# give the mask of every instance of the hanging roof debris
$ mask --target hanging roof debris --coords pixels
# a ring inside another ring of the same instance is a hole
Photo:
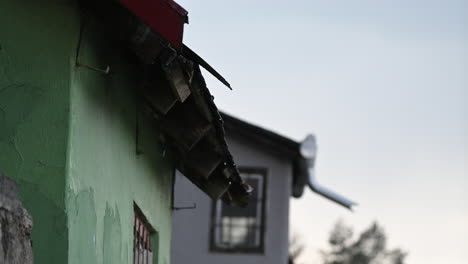
[[[229,83],[215,70],[199,56],[182,43],[183,24],[187,22],[187,12],[171,0],[119,0],[120,4],[112,0],[103,1],[81,0],[85,9],[96,13],[108,26],[120,40],[124,42],[139,60],[143,75],[139,89],[145,100],[147,108],[151,111],[164,133],[167,143],[171,145],[177,159],[177,169],[213,199],[222,199],[225,203],[241,206],[247,205],[252,189],[241,177],[226,143],[222,118],[207,87],[200,70],[201,65],[230,88]]]

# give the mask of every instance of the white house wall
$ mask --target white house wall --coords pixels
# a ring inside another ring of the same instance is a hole
[[[228,136],[228,144],[236,162],[239,167],[260,167],[267,168],[267,174],[266,179],[267,183],[266,190],[265,248],[264,253],[223,253],[210,251],[210,226],[212,222],[212,200],[197,188],[186,178],[178,173],[176,174],[174,207],[190,207],[195,203],[196,209],[174,210],[173,217],[173,222],[171,254],[171,263],[176,264],[197,263],[222,264],[286,264],[288,257],[288,231],[289,199],[291,195],[292,167],[291,162],[280,157],[272,155],[268,150],[258,146],[244,138]]]

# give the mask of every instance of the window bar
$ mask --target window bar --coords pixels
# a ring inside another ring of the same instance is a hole
[[[136,222],[136,216],[134,219],[134,226],[133,233],[134,237],[133,235],[134,240],[133,243],[134,241],[133,254],[133,263],[135,263],[136,254],[135,253],[136,237],[137,237],[136,234],[135,230]]]
[[[134,254],[134,259],[133,264],[138,263],[138,250],[137,252],[138,244],[138,219],[135,215],[134,228],[134,250],[133,248]]]
[[[140,226],[139,224],[140,229],[139,236],[139,256],[140,260],[139,264],[142,263],[143,263],[144,257],[143,241],[142,241],[144,237],[143,234],[144,228],[140,220]]]
[[[145,250],[144,250],[146,257],[145,256],[146,262],[144,263],[149,264],[149,260],[148,262],[149,256],[148,240],[148,236],[149,234],[147,230],[145,230],[144,236]]]
[[[138,260],[137,264],[140,264],[141,262],[141,229],[142,227],[140,219],[138,219],[137,234],[137,250]]]
[[[142,257],[142,263],[145,264],[146,264],[146,255],[147,251],[145,250],[146,236],[146,231],[144,227],[142,227],[142,234],[141,241]]]
[[[146,249],[146,236],[147,234],[146,229],[143,229],[143,239],[142,243],[143,253],[143,263],[146,264],[147,264],[147,257],[148,251]]]
[[[133,249],[134,254],[133,263],[136,264],[151,264],[152,260],[153,253],[151,247],[151,232],[150,228],[146,226],[146,224],[143,220],[139,218],[138,212],[135,212],[134,229],[134,251]]]
[[[229,225],[228,225],[229,227],[228,232],[229,236],[228,243],[227,243],[229,248],[232,248],[233,247],[232,236],[232,217],[227,218],[229,219]]]
[[[150,264],[150,252],[151,246],[150,242],[149,231],[147,231],[147,264]]]
[[[141,228],[139,219],[138,218],[137,231],[137,245],[136,249],[138,257],[137,262],[136,264],[140,264],[141,260],[140,262],[140,234],[141,234],[140,229]]]

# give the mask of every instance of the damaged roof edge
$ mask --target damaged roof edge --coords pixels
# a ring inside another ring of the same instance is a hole
[[[231,91],[233,89],[232,88],[229,82],[201,57],[188,47],[184,44],[183,46],[182,53],[189,59],[195,62],[201,66],[210,73],[222,83],[227,86]]]
[[[200,91],[205,100],[205,101],[213,116],[213,121],[216,133],[221,147],[225,155],[224,160],[226,166],[230,166],[235,172],[231,174],[231,184],[227,191],[222,195],[221,199],[225,202],[230,204],[234,204],[238,206],[245,207],[247,204],[253,189],[243,181],[238,170],[228,146],[226,139],[223,116],[219,111],[214,102],[214,98],[211,94],[202,75],[199,65],[197,64],[195,68],[194,77],[198,76],[200,87],[202,88]],[[196,79],[198,78],[194,78],[194,82]]]
[[[221,199],[227,203],[244,207],[248,204],[252,189],[242,179],[228,148],[224,134],[223,121],[203,78],[200,69],[200,65],[209,69],[211,66],[194,53],[188,52],[189,48],[181,49],[174,49],[176,43],[182,47],[183,22],[174,13],[172,8],[178,7],[165,5],[155,13],[151,13],[158,3],[162,1],[169,3],[173,0],[158,0],[147,7],[148,0],[131,1],[127,0],[111,1],[101,1],[83,0],[79,2],[83,9],[96,16],[106,27],[109,34],[128,48],[138,60],[138,67],[141,68],[138,89],[143,98],[142,102],[155,119],[163,135],[164,141],[170,145],[174,151],[177,169],[209,196],[213,199]],[[159,11],[172,19],[161,22],[162,17],[153,17]],[[154,23],[149,23],[148,16],[152,18]],[[211,72],[218,73],[212,68]]]

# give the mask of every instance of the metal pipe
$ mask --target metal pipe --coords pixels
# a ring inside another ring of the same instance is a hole
[[[335,192],[325,187],[318,183],[315,177],[315,172],[313,167],[309,167],[308,170],[308,184],[311,190],[316,193],[345,207],[352,211],[354,206],[358,204],[354,202]]]
[[[315,161],[317,154],[317,145],[315,135],[309,134],[303,141],[300,146],[300,153],[302,157],[300,164],[301,169],[302,173],[307,174],[308,184],[311,190],[316,193],[347,208],[352,211],[353,207],[358,204],[333,191],[323,186],[318,183],[315,177]]]

